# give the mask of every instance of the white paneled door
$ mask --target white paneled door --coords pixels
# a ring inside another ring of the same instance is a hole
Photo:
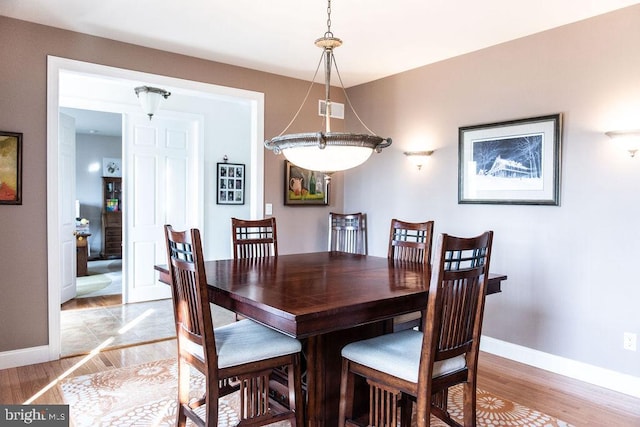
[[[166,263],[166,251],[163,227],[167,222],[178,229],[198,226],[200,206],[200,186],[199,179],[202,159],[198,154],[198,145],[201,122],[196,118],[163,118],[155,116],[151,121],[144,115],[128,115],[125,119],[126,138],[123,182],[124,246],[123,250],[125,278],[124,303],[130,303],[171,297],[169,286],[159,283],[153,265]]]
[[[58,202],[59,216],[59,241],[61,292],[61,304],[76,297],[76,267],[75,208],[75,178],[76,174],[75,157],[75,119],[59,112],[58,144],[59,148],[58,155],[58,179],[60,191],[60,198]]]

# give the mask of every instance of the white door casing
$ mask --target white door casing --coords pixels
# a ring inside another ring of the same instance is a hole
[[[199,180],[202,158],[198,153],[201,124],[199,118],[173,116],[154,117],[152,121],[142,114],[130,114],[125,116],[125,144],[123,212],[125,216],[124,253],[124,269],[126,276],[123,299],[125,303],[145,301],[171,297],[169,287],[159,282],[153,265],[166,263],[166,251],[163,227],[168,222],[178,229],[201,227],[199,223],[201,199]]]
[[[102,79],[121,81],[128,88],[143,84],[151,84],[171,88],[175,96],[180,90],[192,94],[196,93],[208,99],[220,97],[237,99],[250,103],[252,115],[251,122],[251,156],[248,177],[251,191],[248,198],[251,217],[261,217],[264,200],[263,190],[264,168],[264,94],[257,92],[180,79],[101,65],[52,56],[47,56],[47,200],[48,306],[48,318],[49,340],[48,345],[13,353],[11,357],[16,366],[58,359],[60,355],[60,304],[61,290],[60,219],[61,185],[58,181],[61,167],[58,163],[59,139],[59,108],[62,104],[67,107],[122,113],[139,112],[139,106],[135,97],[125,96],[119,97],[120,91],[106,90],[101,85]],[[61,76],[69,74],[83,76],[94,76],[98,78],[98,82],[92,82],[92,92],[70,93],[61,87]],[[203,126],[200,130],[199,150],[203,151]],[[202,187],[198,189],[198,195],[192,197],[203,198],[204,191]],[[200,212],[200,222],[205,224],[203,212]],[[200,172],[199,181],[203,182],[203,168]],[[199,209],[203,210],[204,202]]]

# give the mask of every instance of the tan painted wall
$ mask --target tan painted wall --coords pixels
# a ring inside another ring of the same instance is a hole
[[[493,270],[509,275],[502,294],[488,297],[483,332],[490,337],[640,378],[640,353],[622,349],[624,331],[640,333],[640,282],[637,275],[640,253],[640,159],[615,148],[604,132],[609,130],[640,128],[640,5],[514,41],[350,89],[349,98],[357,105],[366,106],[358,112],[382,134],[394,137],[394,146],[362,167],[345,173],[345,208],[369,212],[369,249],[372,254],[385,255],[388,224],[393,216],[410,220],[435,220],[435,231],[469,236],[488,229],[495,230]],[[458,205],[458,127],[545,115],[562,112],[564,120],[560,206]],[[420,172],[411,166],[401,151],[412,149],[436,149],[428,165]]]
[[[491,337],[640,378],[640,353],[622,350],[622,334],[626,331],[640,333],[640,287],[637,280],[640,204],[640,162],[615,149],[603,131],[640,126],[640,6],[636,6],[349,89],[349,96],[367,125],[379,134],[393,137],[394,145],[359,168],[344,173],[344,193],[340,182],[330,208],[286,208],[282,206],[282,162],[266,152],[265,179],[265,202],[273,202],[285,253],[323,249],[325,235],[308,240],[308,221],[322,234],[327,212],[331,209],[368,212],[370,254],[385,255],[389,221],[392,216],[409,220],[435,219],[437,233],[470,234],[490,228],[496,230],[493,269],[510,275],[504,292],[488,299],[484,332]],[[305,82],[0,18],[0,96],[0,129],[25,132],[24,204],[20,207],[0,206],[0,291],[0,351],[46,344],[46,170],[45,87],[47,54],[265,92],[265,137],[278,133],[294,113],[307,87]],[[555,113],[565,115],[560,207],[457,205],[457,127]],[[407,163],[404,149],[437,149],[430,162],[420,173]]]
[[[47,55],[55,56],[133,70],[261,92],[265,93],[265,137],[269,138],[281,132],[297,110],[308,88],[308,82],[118,42],[29,23],[0,16],[0,130],[24,133],[23,174],[23,205],[0,207],[0,352],[44,345],[48,343],[46,205],[46,103]],[[342,206],[342,174],[336,174],[333,181],[333,194],[330,207],[283,207],[283,159],[268,150],[265,154],[265,203],[273,203],[273,213],[278,219],[280,252],[284,253],[317,251],[326,249],[326,227],[328,212],[333,209],[340,211]],[[290,131],[321,129],[315,102],[309,102]],[[323,85],[318,85],[310,99],[323,98]]]

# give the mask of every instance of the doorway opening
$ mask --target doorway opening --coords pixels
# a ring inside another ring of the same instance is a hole
[[[122,213],[123,206],[121,202],[122,186],[123,119],[122,114],[100,111],[61,107],[60,112],[75,119],[75,188],[76,252],[76,297],[62,304],[62,310],[118,305],[122,303],[123,285],[122,256]]]
[[[75,211],[76,241],[76,283],[74,297],[61,303],[61,357],[73,356],[88,353],[105,340],[105,336],[111,334],[114,325],[123,323],[118,321],[119,309],[123,302],[122,225],[122,160],[123,142],[122,129],[123,116],[118,113],[61,107],[59,111],[75,120]],[[131,344],[136,343],[136,337],[128,337],[118,342]]]
[[[210,257],[223,257],[230,253],[230,239],[223,237],[229,233],[224,220],[229,214],[215,205],[215,191],[211,191],[211,185],[215,186],[215,171],[211,168],[204,168],[205,164],[213,164],[226,155],[248,165],[247,202],[233,214],[257,217],[262,215],[263,197],[263,94],[259,93],[120,69],[53,57],[48,57],[48,199],[53,202],[48,206],[49,322],[49,359],[58,359],[61,354],[61,300],[60,293],[64,275],[69,273],[63,254],[69,252],[62,249],[63,234],[61,213],[74,207],[60,197],[63,182],[59,175],[62,165],[59,160],[58,134],[59,130],[58,115],[60,107],[95,110],[122,114],[125,119],[124,130],[134,132],[134,124],[138,117],[148,120],[141,111],[131,88],[144,83],[166,86],[173,93],[174,105],[166,104],[166,117],[175,117],[181,120],[196,117],[196,121],[187,129],[187,134],[200,133],[196,150],[192,157],[198,161],[189,163],[189,168],[195,168],[197,179],[190,188],[189,196],[197,201],[198,210],[182,221],[183,226],[196,227],[217,238],[205,239],[203,246]],[[138,283],[158,280],[152,265],[162,262],[164,251],[154,250],[134,254],[136,248],[147,249],[142,245],[132,245],[134,219],[124,217],[123,222],[123,282]],[[78,93],[65,93],[60,84],[65,78],[77,78],[80,82]],[[127,151],[127,141],[124,141],[123,169],[136,162]],[[140,178],[131,177],[125,191],[132,195],[137,189],[133,183]],[[163,243],[154,238],[149,244],[156,249]],[[228,111],[238,111],[238,116],[230,120]],[[127,303],[127,285],[125,285],[124,299]],[[94,85],[97,80],[107,86]]]

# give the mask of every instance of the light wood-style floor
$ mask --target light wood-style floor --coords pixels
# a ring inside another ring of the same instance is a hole
[[[629,396],[604,389],[482,352],[480,359],[479,387],[510,400],[540,411],[576,426],[618,426],[622,427],[640,426],[640,400]],[[64,403],[61,394],[54,381],[70,369],[74,370],[67,375],[74,376],[86,374],[168,358],[176,357],[176,347],[175,340],[164,341],[103,352],[81,363],[83,357],[76,357],[22,367],[0,370],[0,404],[17,404],[24,403],[43,390],[47,390],[34,400],[27,403],[41,404],[48,403]]]
[[[118,305],[122,304],[122,294],[117,294],[115,295],[108,295],[86,298],[75,298],[70,300],[66,302],[61,305],[61,311],[72,310],[90,308],[105,307]]]

